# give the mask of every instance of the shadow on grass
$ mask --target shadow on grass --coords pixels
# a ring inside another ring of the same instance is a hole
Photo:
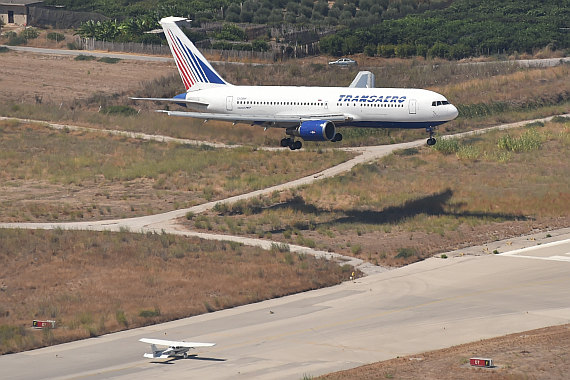
[[[453,191],[449,188],[444,191],[431,195],[407,201],[403,205],[387,207],[380,211],[366,210],[353,210],[334,212],[324,209],[319,208],[311,204],[307,204],[304,199],[300,197],[296,197],[287,202],[274,206],[273,209],[277,208],[288,209],[308,214],[323,215],[335,213],[341,213],[345,215],[322,223],[317,223],[317,226],[331,226],[337,224],[350,224],[354,223],[371,224],[396,224],[419,215],[438,216],[446,216],[483,219],[488,220],[511,221],[524,221],[529,219],[527,216],[504,213],[456,211],[465,205],[464,203],[451,203],[450,201],[453,195]],[[308,226],[295,226],[301,229],[308,229]],[[283,232],[282,230],[270,231],[276,233]]]

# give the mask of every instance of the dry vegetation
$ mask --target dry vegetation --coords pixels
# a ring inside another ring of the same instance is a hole
[[[0,70],[0,92],[5,103],[0,105],[1,115],[71,123],[102,128],[112,128],[229,143],[276,146],[284,135],[281,129],[270,129],[264,132],[260,128],[212,121],[205,124],[200,120],[169,117],[151,112],[166,106],[147,102],[135,102],[128,100],[128,96],[151,96],[166,97],[183,92],[182,83],[173,64],[122,61],[117,64],[108,64],[95,61],[76,61],[68,57],[52,57],[36,58],[31,54],[9,52],[2,55],[8,59]],[[216,69],[231,83],[246,85],[300,85],[347,86],[360,69],[369,69],[375,73],[377,87],[417,87],[431,89],[445,94],[451,102],[470,112],[470,118],[460,118],[441,127],[442,133],[480,128],[500,122],[517,121],[567,112],[570,89],[568,66],[536,69],[522,68],[515,65],[502,63],[467,64],[412,59],[408,60],[386,60],[374,61],[377,66],[346,69],[331,68],[325,63],[301,63],[297,61],[283,64],[252,66],[217,64]],[[366,145],[407,141],[425,136],[424,130],[344,129],[343,134],[345,138],[339,145]],[[133,116],[109,115],[97,111],[110,105],[128,105],[141,113]],[[21,69],[36,63],[38,76],[25,76]],[[488,110],[476,117],[480,107]],[[319,143],[307,143],[306,147],[316,147]],[[46,66],[46,75],[42,75],[41,65]],[[7,78],[18,78],[18,84]]]
[[[452,347],[446,349],[379,362],[354,369],[330,374],[317,378],[323,380],[358,379],[362,380],[383,379],[413,379],[440,380],[463,379],[467,380],[476,379],[510,380],[537,379],[567,379],[570,371],[570,324],[534,330]],[[470,357],[478,357],[493,358],[495,368],[476,368],[469,365]]]
[[[258,151],[250,148],[221,150],[211,148],[143,141],[104,134],[54,130],[35,124],[21,124],[16,121],[0,121],[0,165],[3,169],[0,173],[0,218],[4,221],[40,221],[87,220],[117,217],[130,217],[167,211],[264,188],[310,174],[346,160],[348,155],[341,151],[312,152],[308,151],[292,152],[288,151],[276,152]],[[296,165],[298,159],[305,164]]]
[[[355,256],[383,265],[403,265],[436,253],[540,230],[568,226],[570,222],[570,121],[559,117],[554,123],[531,125],[517,130],[493,132],[467,139],[442,141],[436,145],[437,149],[425,147],[400,151],[377,162],[359,166],[347,174],[324,180],[281,196],[230,205],[221,204],[208,214],[197,216],[186,222],[190,227],[230,233],[270,237],[274,240],[298,244]]]
[[[0,354],[24,350],[180,318],[336,284],[349,277],[352,267],[339,267],[336,263],[303,255],[293,254],[284,249],[267,251],[234,243],[205,241],[162,234],[133,234],[126,231],[115,233],[108,232],[36,231],[0,229]],[[33,319],[56,319],[58,328],[41,332],[30,328]]]

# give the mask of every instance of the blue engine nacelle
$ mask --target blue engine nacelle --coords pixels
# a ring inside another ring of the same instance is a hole
[[[301,123],[301,124],[298,128],[291,130],[287,130],[288,134],[300,137],[301,138],[306,141],[329,141],[333,139],[336,134],[336,130],[335,126],[331,121],[323,120],[309,120]]]

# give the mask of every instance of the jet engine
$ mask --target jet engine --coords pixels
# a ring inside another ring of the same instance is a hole
[[[287,129],[287,134],[290,135],[299,137],[306,141],[330,141],[334,139],[336,134],[336,130],[335,126],[332,122],[325,120],[308,120],[301,123],[300,127]]]

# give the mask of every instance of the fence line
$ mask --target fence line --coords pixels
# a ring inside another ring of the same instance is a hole
[[[200,48],[202,53],[210,56],[219,57],[218,60],[229,60],[233,59],[246,60],[280,61],[292,58],[299,58],[319,53],[318,42],[313,42],[308,44],[291,46],[283,45],[275,46],[272,51],[264,52],[260,52],[248,50],[222,50],[207,48]],[[100,41],[91,38],[82,38],[77,40],[76,44],[79,49],[91,51],[96,50],[118,52],[124,52],[137,54],[160,55],[170,56],[171,53],[169,47],[165,45],[147,44],[131,42],[122,42]]]

